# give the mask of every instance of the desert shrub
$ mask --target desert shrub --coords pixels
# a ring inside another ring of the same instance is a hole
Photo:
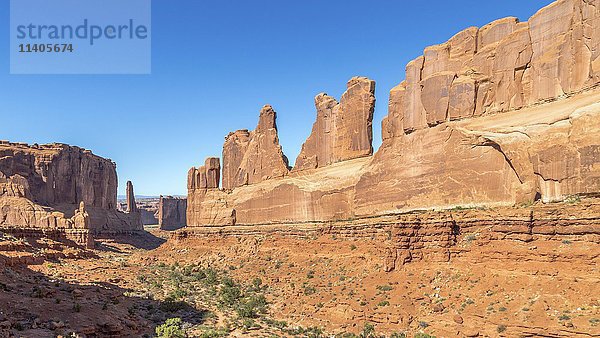
[[[247,330],[252,328],[256,327],[256,324],[254,320],[247,318],[243,320],[242,324],[243,328]]]
[[[405,333],[399,333],[395,332],[390,335],[390,338],[405,338],[407,337]]]
[[[577,195],[571,195],[567,197],[566,197],[564,201],[569,204],[575,204],[581,202],[581,197]]]
[[[229,335],[229,333],[227,329],[221,328],[212,328],[208,327],[210,328],[203,328],[203,329],[202,333],[198,336],[201,338],[216,338],[225,337]]]
[[[165,321],[165,323],[155,328],[155,330],[157,337],[162,338],[185,338],[186,336],[185,332],[181,329],[182,321],[180,318],[170,318]]]
[[[377,286],[377,289],[381,291],[385,292],[393,290],[393,287],[389,285],[381,285]]]
[[[506,326],[501,324],[502,325],[498,325],[497,328],[497,332],[500,333],[504,332],[506,330]]]
[[[304,335],[309,338],[321,338],[323,335],[323,330],[317,327],[309,327],[304,330]]]
[[[305,285],[304,288],[304,294],[307,295],[311,295],[316,293],[316,288],[311,286]]]
[[[266,313],[267,309],[267,303],[266,298],[262,295],[254,295],[247,299],[241,300],[236,308],[237,315],[243,318],[257,318],[259,314]]]
[[[267,318],[265,318],[264,321],[268,326],[274,327],[280,330],[283,330],[287,328],[288,327],[288,323],[284,321],[279,321]]]
[[[237,303],[240,298],[242,295],[242,293],[239,287],[226,285],[221,288],[220,293],[220,303],[227,306],[232,306]]]
[[[566,320],[570,320],[571,318],[571,317],[565,314],[564,314],[560,316],[559,319],[559,320],[563,321]]]
[[[369,323],[365,323],[365,324],[361,333],[360,332],[360,337],[363,338],[368,338],[375,337],[375,327],[373,324]]]
[[[255,290],[260,290],[261,284],[262,286],[262,282],[261,278],[258,278],[258,277],[253,279],[252,284]]]
[[[167,298],[178,300],[180,300],[184,298],[188,293],[187,291],[179,288],[177,288],[173,290],[168,294]]]
[[[217,271],[211,268],[208,268],[203,271],[205,278],[203,279],[206,284],[209,285],[215,285],[219,282],[218,275]]]
[[[389,306],[390,304],[390,302],[386,300],[387,301],[382,301],[378,303],[379,308],[380,307]]]
[[[164,312],[171,313],[173,313],[183,309],[187,308],[188,304],[182,301],[178,301],[174,299],[170,298],[166,298],[165,301],[160,304],[159,309]]]
[[[418,333],[416,334],[415,334],[414,338],[435,338],[435,336],[430,335],[426,333]]]

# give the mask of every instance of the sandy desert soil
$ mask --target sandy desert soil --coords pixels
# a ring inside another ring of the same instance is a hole
[[[154,230],[146,237],[98,240],[96,250],[85,252],[64,251],[55,243],[28,242],[4,237],[1,246],[5,257],[16,249],[38,259],[20,259],[34,264],[19,267],[7,265],[0,276],[0,337],[53,337],[57,336],[102,337],[154,337],[157,325],[172,330],[174,338],[178,332],[186,332],[189,337],[250,336],[361,337],[429,337],[592,337],[600,335],[600,276],[597,265],[600,254],[599,245],[586,241],[501,242],[489,240],[478,234],[463,234],[450,261],[437,263],[418,261],[397,267],[393,272],[384,272],[383,245],[379,240],[348,240],[329,235],[307,238],[293,238],[269,235],[237,237],[178,238],[170,233]],[[572,265],[574,259],[586,259],[590,265]]]

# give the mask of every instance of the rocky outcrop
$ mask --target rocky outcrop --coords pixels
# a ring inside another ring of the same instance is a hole
[[[210,157],[205,160],[205,165],[198,168],[191,168],[188,173],[188,190],[197,190],[218,189],[220,180],[220,162],[219,158]]]
[[[260,112],[258,125],[254,131],[240,130],[229,134],[226,138],[223,150],[223,189],[230,190],[245,185],[258,183],[268,179],[282,177],[289,172],[288,162],[279,143],[276,122],[276,113],[270,105],[265,105]]]
[[[240,173],[240,168],[250,142],[250,132],[247,130],[239,130],[229,134],[225,139],[222,155],[223,157],[223,188],[226,190],[231,190],[244,184],[244,177],[239,177]]]
[[[112,161],[93,155],[91,151],[62,144],[36,145],[30,146],[26,144],[3,141],[0,145],[0,179],[3,180],[2,196],[18,196],[32,199],[38,203],[45,205],[71,204],[76,206],[82,201],[89,207],[95,207],[110,210],[116,210],[117,202],[114,192],[117,188],[116,166]]]
[[[195,228],[175,234],[175,238],[196,237],[234,237],[267,236],[272,238],[277,236],[309,239],[324,235],[331,235],[338,239],[370,239],[385,244],[385,249],[382,253],[383,269],[388,272],[412,261],[447,262],[457,258],[465,253],[465,242],[474,240],[491,242],[512,240],[516,243],[542,243],[578,240],[597,247],[600,231],[600,201],[596,197],[575,202],[555,204],[490,208],[459,208],[443,211],[415,211],[406,213],[364,217],[348,220],[264,225],[259,227],[251,225],[247,226],[213,227]],[[499,260],[511,259],[506,255],[520,255],[507,248],[492,259]],[[552,260],[557,257],[534,257],[530,251],[527,259],[538,261]],[[568,254],[561,258],[569,260]],[[573,262],[578,258],[570,257]]]
[[[188,194],[186,214],[186,220],[188,224],[202,224],[206,225],[213,224],[221,224],[232,225],[236,223],[235,210],[229,208],[225,198],[228,194],[226,192],[219,190],[219,175],[220,169],[219,158],[207,158],[204,166],[197,168],[191,168],[188,173]]]
[[[383,144],[374,156],[342,160],[339,144],[354,144],[352,140],[363,140],[360,126],[369,119],[372,90],[368,79],[353,79],[340,103],[325,95],[317,96],[317,122],[298,159],[296,168],[283,177],[230,186],[225,191],[189,192],[188,224],[192,226],[290,224],[344,220],[408,212],[421,209],[447,209],[478,206],[495,207],[540,201],[551,202],[600,193],[600,99],[596,62],[599,8],[594,1],[560,0],[542,9],[527,22],[521,23],[515,18],[500,19],[481,28],[469,28],[457,34],[446,43],[426,48],[424,54],[407,64],[405,80],[390,91],[389,113],[382,123]],[[249,144],[243,133],[238,133],[228,145],[242,153]],[[361,141],[356,149],[369,149]],[[357,111],[356,115],[345,116],[349,111]],[[355,138],[345,137],[351,130]],[[347,122],[338,123],[338,116]]]
[[[131,181],[127,181],[126,186],[126,201],[127,205],[126,208],[126,212],[131,213],[138,212],[138,209],[136,204],[134,191],[132,182]]]
[[[187,200],[170,196],[160,196],[160,199],[158,211],[158,224],[162,230],[175,230],[184,227],[186,224],[186,220]]]
[[[343,94],[339,104],[334,98],[323,93],[315,96],[315,104],[317,111],[317,118],[312,130],[311,134],[303,145],[301,152],[296,160],[294,171],[323,167],[338,162],[372,155],[373,150],[372,143],[372,122],[375,105],[375,82],[363,77],[354,77],[347,84],[347,91]]]
[[[390,93],[389,117],[384,121],[384,139],[437,125],[444,122],[488,114],[519,109],[549,100],[553,100],[595,86],[598,82],[600,60],[599,55],[600,33],[597,28],[600,11],[595,1],[575,0],[561,0],[544,7],[527,22],[520,22],[515,18],[506,18],[495,21],[479,29],[472,27],[457,34],[445,43],[426,48],[424,54],[406,66],[406,79]]]
[[[142,229],[138,218],[117,212],[117,180],[115,164],[111,161],[95,155],[88,150],[61,144],[33,145],[0,141],[0,227],[7,228],[37,230],[50,229],[67,232],[77,229],[78,233],[88,231],[92,234],[100,234],[108,232],[129,232]],[[79,244],[88,245],[92,237],[78,236],[84,241]]]
[[[159,198],[141,198],[135,200],[137,212],[139,212],[141,221],[143,225],[158,225],[158,214]],[[127,199],[123,200],[118,200],[118,210],[126,212],[127,208]]]

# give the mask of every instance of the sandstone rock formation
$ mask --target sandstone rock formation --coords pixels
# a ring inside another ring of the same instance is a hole
[[[25,144],[2,141],[0,145],[0,175],[8,181],[5,185],[5,193],[16,194],[20,197],[30,198],[36,202],[46,205],[61,204],[70,204],[77,205],[82,201],[89,207],[95,207],[110,210],[116,210],[116,193],[117,183],[115,166],[113,162],[94,155],[88,150],[61,144],[37,145],[29,146]]]
[[[390,92],[390,113],[383,126],[385,139],[453,120],[518,109],[549,100],[553,100],[594,86],[598,83],[600,34],[597,28],[600,10],[595,1],[575,0],[559,0],[542,9],[527,22],[520,22],[515,18],[506,18],[495,21],[479,29],[472,27],[457,34],[445,43],[426,48],[423,54],[406,66],[406,79]]]
[[[265,105],[260,112],[258,125],[254,131],[240,130],[230,134],[226,137],[223,149],[223,189],[228,190],[245,185],[258,183],[267,179],[285,176],[289,170],[288,160],[283,153],[278,138],[276,122],[276,113],[270,105]]]
[[[160,196],[160,199],[158,211],[158,222],[162,230],[175,230],[184,227],[186,224],[186,220],[187,200],[183,198],[177,198],[170,196]]]
[[[219,158],[212,157],[205,160],[205,165],[198,168],[191,168],[188,173],[188,190],[203,189],[218,189],[220,180],[220,162]]]
[[[528,22],[520,23],[515,17],[497,20],[481,28],[468,28],[442,44],[426,48],[423,55],[407,64],[405,80],[390,91],[389,113],[382,123],[383,144],[374,156],[368,157],[370,146],[367,127],[372,106],[373,83],[363,78],[352,79],[340,103],[325,95],[316,96],[317,120],[297,162],[297,167],[284,177],[267,180],[240,180],[223,190],[189,190],[188,221],[189,226],[230,225],[299,224],[371,217],[423,209],[444,209],[459,206],[504,206],[522,203],[562,201],[573,195],[584,196],[600,193],[600,102],[598,49],[600,8],[594,1],[560,0],[537,12]],[[251,162],[245,161],[254,135],[242,131],[229,136],[224,152],[227,170],[223,175],[236,179],[231,168],[244,167],[238,172],[247,173]]]
[[[143,225],[158,225],[158,214],[159,198],[139,198],[135,200],[137,212],[139,212],[141,221]],[[127,207],[127,200],[125,199],[123,200],[118,200],[118,210],[126,213]]]
[[[197,168],[191,168],[188,173],[188,194],[186,216],[186,221],[193,220],[194,224],[224,224],[231,225],[235,224],[235,210],[229,208],[225,198],[227,194],[219,189],[219,175],[220,169],[219,158],[207,158],[204,166]]]
[[[126,201],[127,203],[126,212],[131,213],[139,212],[136,204],[134,191],[132,182],[131,181],[127,181],[126,186]]]
[[[372,155],[372,122],[375,105],[375,82],[363,77],[354,77],[347,84],[347,91],[343,94],[339,104],[334,98],[323,93],[315,96],[315,105],[317,109],[317,119],[313,126],[311,134],[304,144],[295,164],[294,171],[323,167],[338,162]]]
[[[89,245],[91,238],[87,234],[81,235],[87,231],[95,234],[136,231],[140,229],[139,218],[117,212],[117,181],[115,165],[112,161],[97,156],[87,150],[62,144],[32,145],[0,141],[0,226],[7,232],[59,229],[68,238],[72,232],[85,245]]]
[[[236,187],[244,185],[244,177],[239,177],[239,171],[250,142],[250,132],[247,130],[239,130],[229,134],[225,139],[222,155],[223,157],[223,188],[227,190],[231,190]]]

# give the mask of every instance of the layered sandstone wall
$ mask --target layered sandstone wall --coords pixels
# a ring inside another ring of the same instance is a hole
[[[158,223],[163,230],[175,230],[184,227],[186,224],[186,220],[187,200],[170,196],[160,196],[158,212]]]
[[[470,242],[476,240],[481,243],[488,243],[490,247],[486,254],[495,256],[484,258],[495,260],[526,259],[539,262],[556,260],[571,261],[580,261],[580,257],[566,253],[561,254],[533,251],[521,252],[506,245],[507,239],[519,244],[528,243],[532,246],[536,244],[541,246],[551,242],[565,242],[578,241],[596,248],[600,242],[600,201],[596,198],[585,198],[567,203],[539,204],[528,206],[488,208],[457,208],[453,210],[437,211],[413,211],[408,213],[360,218],[349,220],[263,225],[189,228],[174,235],[175,238],[204,237],[210,238],[221,237],[272,237],[312,238],[328,234],[338,239],[369,239],[377,241],[385,246],[381,253],[384,271],[390,271],[404,264],[414,261],[446,262],[455,259],[471,250]],[[497,252],[492,243],[502,243],[502,250]],[[597,255],[591,254],[589,258],[597,259]]]
[[[541,200],[547,202],[561,201],[573,195],[592,195],[600,192],[600,103],[598,56],[599,18],[598,1],[560,0],[542,9],[527,22],[521,23],[515,18],[505,18],[482,27],[464,30],[443,44],[426,48],[423,55],[407,65],[405,81],[390,91],[389,113],[383,122],[383,144],[374,156],[368,156],[371,141],[368,136],[374,83],[364,78],[352,79],[339,105],[332,97],[317,95],[317,119],[293,170],[280,177],[264,174],[263,179],[224,186],[225,190],[218,190],[218,184],[206,189],[189,189],[188,226],[255,225],[344,220],[400,213],[420,209],[447,209],[459,206],[504,206]],[[249,134],[242,131],[229,135],[224,148],[224,158],[228,158],[223,177],[237,177],[230,168],[239,168],[247,151]],[[262,155],[284,157],[275,150]]]
[[[279,143],[276,121],[276,113],[270,105],[265,105],[260,112],[258,125],[254,131],[241,130],[229,134],[226,138],[223,150],[223,189],[230,190],[245,185],[258,183],[268,179],[282,177],[288,173],[289,169],[288,160],[285,156]]]
[[[88,150],[61,144],[37,145],[30,146],[25,144],[11,143],[2,140],[0,144],[0,176],[5,180],[2,197],[10,195],[29,198],[38,203],[45,205],[69,204],[76,205],[82,201],[89,207],[96,207],[108,210],[116,210],[117,204],[116,194],[117,184],[116,167],[113,162],[95,155]]]
[[[372,122],[375,105],[375,81],[362,77],[354,77],[347,84],[347,88],[339,103],[332,97],[324,93],[315,96],[315,104],[317,111],[317,118],[313,126],[311,134],[303,145],[301,152],[296,160],[293,170],[297,171],[322,167],[338,162],[372,155],[373,151],[372,142]]]
[[[129,232],[142,229],[139,218],[117,212],[117,179],[115,163],[95,155],[88,150],[61,144],[35,145],[30,146],[26,144],[0,141],[0,225],[4,228],[27,229],[60,229],[68,232],[72,229],[83,229],[95,234],[110,232]]]
[[[457,34],[445,43],[426,48],[424,54],[407,64],[405,81],[390,91],[389,116],[383,121],[384,139],[427,128],[449,121],[518,109],[549,100],[553,100],[597,85],[600,73],[600,9],[597,1],[577,0],[559,0],[540,10],[525,23],[515,18],[506,18],[495,21],[481,28],[471,27]]]

